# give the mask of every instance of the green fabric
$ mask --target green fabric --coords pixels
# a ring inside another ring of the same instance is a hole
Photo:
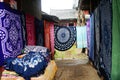
[[[112,6],[113,10],[112,8],[113,12],[113,16],[112,31],[112,75],[111,73],[112,80],[120,80],[120,16],[119,18],[120,14],[120,0],[112,0]]]

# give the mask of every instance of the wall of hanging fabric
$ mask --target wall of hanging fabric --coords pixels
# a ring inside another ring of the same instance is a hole
[[[0,12],[1,10],[0,17],[0,35],[1,43],[0,47],[2,50],[2,52],[0,54],[3,53],[4,55],[4,57],[5,59],[9,57],[15,57],[20,54],[21,54],[21,51],[23,47],[22,31],[21,26],[21,16],[20,18],[21,13],[19,11],[11,9],[9,5],[5,3],[0,3]]]
[[[26,25],[27,39],[27,45],[36,45],[36,41],[35,30],[35,26],[34,22],[35,20],[34,16],[27,14],[26,15]]]
[[[39,21],[36,17],[35,22],[36,34],[36,45],[43,46],[44,46],[44,21],[40,20]]]
[[[113,16],[112,27],[112,77],[111,75],[112,79],[113,80],[120,80],[120,48],[119,50],[120,44],[120,17],[119,19],[120,14],[120,10],[119,3],[120,5],[120,0],[112,0],[112,11],[113,15],[112,18]]]
[[[78,26],[76,27],[77,35],[77,41],[76,39],[77,43],[77,48],[86,48],[87,46],[87,31],[86,26]]]

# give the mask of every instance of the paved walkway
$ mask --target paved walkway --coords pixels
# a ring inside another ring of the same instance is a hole
[[[75,60],[71,61],[73,60],[59,60],[57,61],[56,61],[58,68],[57,72],[55,76],[55,79],[53,80],[100,80],[99,76],[98,76],[96,71],[90,64],[86,63],[88,60],[83,60],[82,63],[80,59],[80,62],[78,59],[77,61]]]

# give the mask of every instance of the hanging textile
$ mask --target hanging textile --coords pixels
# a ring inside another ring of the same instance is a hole
[[[44,46],[44,22],[41,20],[35,19],[35,23],[36,33],[36,45],[43,46]]]
[[[87,47],[89,51],[90,45],[90,20],[89,20],[85,23],[87,23],[86,28],[87,26]]]
[[[0,48],[0,67],[3,66],[4,62],[4,56],[2,52],[2,48]],[[0,46],[1,44],[1,36],[0,37]],[[1,30],[0,33],[1,34]]]
[[[60,51],[64,51],[70,49],[72,47],[76,40],[76,27],[67,27],[59,26],[55,26],[54,30],[55,32],[55,48]]]
[[[45,20],[44,21],[44,35],[45,33],[44,37],[45,43],[45,47],[46,47],[50,50],[51,50],[50,45],[50,22],[49,22]]]
[[[23,48],[24,48],[27,42],[26,37],[26,23],[25,19],[25,15],[22,11],[21,18],[21,24],[22,22],[21,26],[22,24],[21,28],[22,26],[22,30],[23,42]]]
[[[77,35],[77,48],[86,48],[87,46],[87,33],[86,26],[78,26],[76,27]]]
[[[112,27],[113,25],[112,30],[112,80],[120,80],[120,48],[119,50],[120,44],[120,17],[119,19],[120,14],[120,10],[119,3],[120,5],[120,0],[112,0],[112,7],[113,17],[112,15],[113,18]]]
[[[7,4],[3,2],[4,3],[0,3],[0,33],[1,43],[0,47],[2,50],[3,55],[4,53],[4,57],[5,59],[9,57],[15,57],[20,54],[21,54],[21,51],[23,47],[22,31],[21,26],[21,19],[20,14],[21,16],[20,12],[19,12],[16,10],[11,9],[8,4]]]
[[[27,38],[27,45],[35,45],[36,43],[35,32],[35,28],[34,19],[35,21],[34,17],[28,14],[26,14],[26,24]]]
[[[94,60],[94,14],[92,14],[90,18],[90,46],[89,57],[93,62]]]
[[[109,0],[102,0],[100,3],[100,9],[101,13],[100,11],[101,17],[100,16],[101,22],[101,44],[100,59],[100,63],[102,70],[100,71],[104,73],[101,73],[105,76],[105,80],[112,80],[110,79],[111,67],[111,61],[112,57],[111,59],[112,48],[112,44],[111,46],[112,42],[112,36],[111,38],[112,32],[112,17],[111,4]]]
[[[51,44],[51,48],[52,58],[54,55],[54,23],[51,22],[50,25],[50,38]]]
[[[95,58],[94,63],[94,65],[98,71],[100,66],[99,64],[100,60],[100,38],[101,40],[100,35],[100,28],[101,30],[100,23],[100,17],[99,12],[100,14],[99,6],[95,9],[94,13],[95,19],[94,17],[95,21],[95,25],[94,30],[95,31],[94,34],[95,32],[94,37],[95,37],[94,40],[95,38],[94,45],[94,52],[95,50],[94,55],[94,60]]]

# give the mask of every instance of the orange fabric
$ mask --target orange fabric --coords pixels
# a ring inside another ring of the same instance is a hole
[[[44,37],[45,43],[45,47],[46,47],[50,50],[51,50],[50,47],[50,22],[49,22],[45,20],[44,23],[44,32],[45,36]]]

